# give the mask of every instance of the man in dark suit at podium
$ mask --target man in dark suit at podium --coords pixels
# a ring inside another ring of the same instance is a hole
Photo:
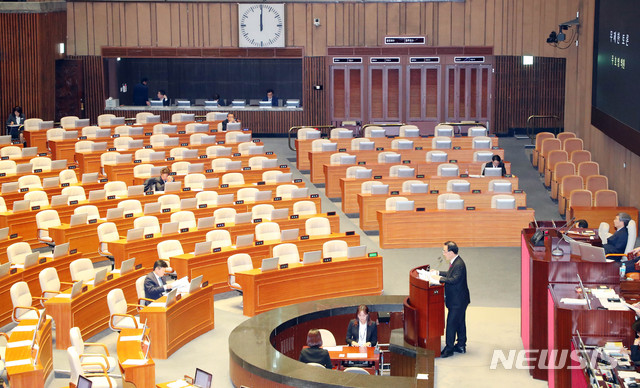
[[[466,340],[467,342],[465,317],[467,307],[470,302],[470,296],[467,281],[467,275],[466,266],[464,262],[458,254],[458,248],[456,243],[452,241],[446,241],[443,247],[443,255],[450,264],[448,271],[439,271],[439,281],[444,284],[445,296],[445,304],[448,310],[446,326],[446,345],[441,353],[441,357],[444,358],[452,356],[454,352],[462,353],[466,353]],[[457,334],[457,343],[453,344]]]

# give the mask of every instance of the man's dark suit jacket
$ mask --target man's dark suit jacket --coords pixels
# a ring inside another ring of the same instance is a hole
[[[352,341],[358,342],[359,336],[359,323],[357,319],[353,319],[349,322],[346,337],[346,344],[351,345]],[[370,342],[372,347],[377,344],[377,326],[375,322],[370,321],[367,325],[366,342]]]
[[[6,122],[6,124],[7,126],[12,125],[24,125],[25,120],[26,120],[24,116],[22,115],[20,115],[20,124],[17,124],[17,119],[14,113],[11,113],[8,118]]]
[[[612,236],[607,239],[607,243],[603,245],[605,250],[605,254],[616,253],[624,253],[626,246],[628,238],[628,231],[626,226],[616,231]],[[612,258],[618,261],[621,259],[619,258]]]
[[[230,120],[226,119],[222,121],[222,131],[226,131],[227,129],[227,124],[230,122],[228,121]]]
[[[160,298],[163,294],[164,290],[164,287],[159,285],[155,275],[152,271],[146,277],[144,283],[145,296],[146,298],[155,300]]]
[[[502,175],[504,176],[506,173],[506,168],[504,162],[500,162],[497,167],[500,168],[502,168]],[[484,168],[488,168],[493,167],[493,162],[489,162],[485,164],[485,166],[482,171],[482,175],[484,175]]]
[[[163,106],[170,106],[170,100],[168,98],[164,98],[163,100],[162,98]]]
[[[152,191],[164,191],[164,189],[165,183],[161,177],[153,177],[146,180],[144,186],[144,190],[145,192]]]
[[[148,86],[141,83],[134,85],[133,96],[133,105],[138,106],[145,106],[147,105],[148,97]]]
[[[306,363],[317,363],[322,365],[329,369],[333,368],[330,357],[329,352],[326,350],[316,346],[302,349],[299,359],[299,361]]]
[[[278,106],[278,98],[274,96],[271,100],[273,108]],[[268,101],[268,97],[264,97],[262,101]]]
[[[459,255],[454,261],[448,271],[440,271],[440,276],[442,276],[440,282],[444,284],[445,294],[445,304],[448,309],[465,308],[470,302],[470,296],[467,281],[467,275],[466,266]]]

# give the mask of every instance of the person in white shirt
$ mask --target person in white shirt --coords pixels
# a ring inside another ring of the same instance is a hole
[[[160,298],[163,294],[163,293],[172,288],[171,285],[167,284],[164,278],[165,274],[169,267],[165,260],[157,260],[154,264],[154,268],[152,272],[147,275],[144,282],[145,298],[155,300]]]

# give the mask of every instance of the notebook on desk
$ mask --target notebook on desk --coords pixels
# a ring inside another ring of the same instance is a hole
[[[127,242],[135,241],[140,240],[143,238],[144,232],[144,228],[136,228],[134,229],[129,229],[127,232]]]
[[[298,240],[299,230],[300,229],[296,228],[294,229],[290,229],[282,230],[281,233],[281,240],[282,242],[289,241]]]
[[[196,370],[193,382],[193,386],[197,387],[198,388],[211,388],[212,386],[212,374],[209,373],[202,370],[198,368],[196,368]]]
[[[199,242],[195,244],[194,252],[194,256],[197,256],[205,254],[210,253],[212,249],[212,243],[211,241],[207,241],[205,242]]]
[[[70,225],[71,227],[81,225],[83,225],[87,223],[87,213],[83,213],[79,214],[75,214],[71,215],[70,220]]]
[[[24,262],[24,269],[25,269],[29,268],[38,264],[39,257],[39,253],[38,252],[34,252],[27,255],[26,256]]]
[[[580,245],[580,253],[582,260],[592,262],[606,262],[605,251],[603,247],[596,247],[589,244]]]
[[[362,245],[363,246],[348,247],[347,250],[347,258],[365,257],[366,253],[366,246]]]
[[[52,196],[51,201],[51,207],[64,206],[68,205],[68,195],[64,195],[60,194],[62,195],[56,195]]]
[[[9,273],[10,268],[10,264],[8,261],[7,263],[1,264],[0,267],[0,278],[3,277]]]
[[[26,211],[30,209],[30,200],[17,200],[19,201],[14,201],[13,206],[13,211],[14,213],[24,211]]]

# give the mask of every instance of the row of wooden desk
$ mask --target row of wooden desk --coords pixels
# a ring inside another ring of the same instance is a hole
[[[39,348],[38,352],[29,345],[15,347],[10,344],[25,341],[31,342],[33,335],[33,330],[26,330],[30,327],[36,327],[38,320],[23,320],[19,324],[11,333],[9,339],[4,360],[7,374],[10,379],[11,388],[45,388],[45,382],[53,370],[52,327],[54,322],[50,319],[45,319],[36,336],[36,342]]]
[[[367,141],[374,142],[376,148],[382,148],[386,150],[391,150],[391,142],[396,139],[414,141],[414,147],[422,147],[433,151],[432,144],[433,137],[383,137],[381,138],[366,138]],[[311,165],[309,160],[308,153],[312,151],[312,143],[314,139],[304,140],[295,139],[297,166],[298,170],[309,170]],[[460,147],[466,149],[472,147],[473,137],[455,137],[450,139],[452,140],[452,147]],[[332,143],[337,143],[337,149],[346,149],[349,153],[351,150],[351,143],[354,138],[346,138],[342,139],[330,139]],[[498,138],[491,135],[492,146],[498,146]]]
[[[310,169],[310,177],[312,184],[325,183],[324,165],[329,165],[331,156],[337,152],[330,151],[310,151],[308,153],[311,164]],[[447,152],[447,161],[457,161],[457,163],[469,162],[473,162],[473,156],[475,151],[489,151],[499,156],[504,160],[504,149],[479,150],[477,149],[444,149],[439,151]],[[424,149],[422,150],[391,150],[394,152],[401,155],[401,163],[405,164],[422,162],[426,162],[426,153],[433,150]],[[347,154],[356,155],[356,163],[365,162],[367,164],[373,164],[378,163],[378,156],[382,151],[368,150],[362,151],[352,151]],[[390,162],[389,166],[393,165]]]

